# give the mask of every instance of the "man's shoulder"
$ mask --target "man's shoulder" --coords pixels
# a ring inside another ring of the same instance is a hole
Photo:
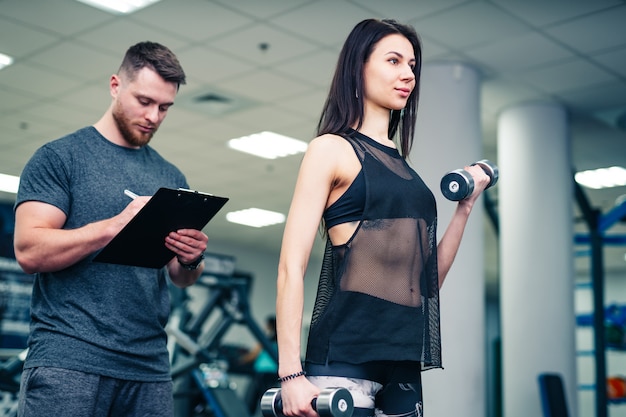
[[[177,165],[163,157],[159,152],[150,145],[146,145],[141,149],[149,155],[150,160],[152,160],[155,164],[160,165],[164,168],[168,168],[177,173],[177,175],[183,175],[181,170]]]
[[[88,127],[84,127],[60,137],[52,140],[44,144],[41,148],[46,148],[55,149],[75,146],[78,142],[82,142],[91,138],[97,135],[97,131],[93,127],[89,126]]]

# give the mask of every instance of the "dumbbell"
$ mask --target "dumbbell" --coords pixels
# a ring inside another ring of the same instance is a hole
[[[318,397],[313,399],[311,405],[320,417],[351,417],[354,409],[353,399],[349,391],[344,388],[326,388],[321,391]],[[281,388],[272,388],[265,392],[260,401],[261,410],[263,417],[284,417],[282,410]]]
[[[454,201],[460,201],[470,196],[474,189],[474,182],[470,173],[463,169],[456,169],[445,174],[442,179],[440,185],[441,190],[445,198]],[[490,182],[486,188],[493,186],[497,182],[499,174],[497,166],[485,158],[471,165],[479,165],[490,178]]]

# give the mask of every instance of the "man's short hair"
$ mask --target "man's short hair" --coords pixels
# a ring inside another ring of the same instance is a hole
[[[123,72],[132,80],[137,72],[145,67],[147,67],[158,73],[165,81],[175,83],[179,86],[186,83],[186,76],[175,54],[168,48],[158,43],[146,41],[135,44],[127,50],[118,72]]]

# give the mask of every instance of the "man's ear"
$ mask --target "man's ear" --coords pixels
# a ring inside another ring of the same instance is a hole
[[[116,98],[119,93],[119,91],[121,87],[121,79],[119,75],[115,74],[113,74],[110,78],[109,85],[110,89],[110,93],[113,98]]]

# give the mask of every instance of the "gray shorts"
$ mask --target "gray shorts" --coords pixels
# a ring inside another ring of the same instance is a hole
[[[320,388],[345,388],[351,393],[355,407],[353,417],[423,417],[423,406],[420,363],[382,361],[355,365],[337,362],[325,365],[317,365],[307,364],[307,378],[312,383]]]
[[[349,390],[354,402],[354,410],[353,417],[423,417],[423,406],[420,387],[415,384],[405,383],[392,383],[385,387],[377,382],[355,378],[315,376],[306,378],[312,383],[320,388],[345,388]]]
[[[41,367],[25,369],[22,375],[18,407],[18,417],[62,417],[66,416],[77,417],[173,417],[173,386],[171,381],[163,382],[140,382],[123,380],[59,368]]]

